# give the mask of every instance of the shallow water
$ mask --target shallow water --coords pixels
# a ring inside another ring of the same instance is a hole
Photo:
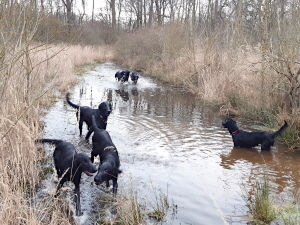
[[[261,152],[256,149],[233,149],[233,144],[229,132],[221,127],[222,118],[210,107],[204,105],[192,95],[181,89],[159,83],[149,77],[141,77],[137,85],[117,83],[114,78],[115,71],[122,69],[111,63],[105,63],[96,66],[81,77],[79,83],[74,88],[71,95],[71,101],[96,108],[101,101],[111,101],[113,105],[113,111],[108,120],[107,129],[119,151],[122,173],[119,178],[119,189],[120,195],[131,187],[136,190],[141,201],[150,203],[155,201],[155,192],[160,191],[167,193],[171,208],[163,224],[246,224],[247,209],[243,196],[250,191],[257,179],[266,175],[271,181],[272,194],[278,198],[287,198],[296,190],[300,188],[300,153],[288,153],[284,146],[275,145],[271,152]],[[79,151],[90,154],[91,145],[84,143],[84,136],[79,138],[79,131],[74,109],[67,105],[64,99],[59,99],[44,118],[45,124],[44,137],[61,139],[69,141],[74,144]],[[93,178],[83,175],[81,184],[83,216],[76,218],[82,224],[93,224],[92,206],[97,195],[101,195],[102,191],[93,183]],[[49,193],[55,189],[54,178],[57,174],[52,174],[44,183],[44,188],[40,191]],[[239,121],[240,128],[251,129],[246,122]],[[51,156],[53,148],[48,148]],[[84,135],[88,132],[84,129]]]

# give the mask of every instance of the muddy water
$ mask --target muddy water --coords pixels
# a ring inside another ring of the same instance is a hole
[[[121,68],[109,63],[98,65],[82,76],[79,83],[72,92],[71,98],[73,102],[96,108],[101,101],[111,101],[113,105],[113,111],[109,118],[107,128],[120,154],[122,174],[119,179],[119,185],[120,195],[131,187],[136,190],[141,201],[155,203],[155,192],[160,191],[168,195],[171,208],[163,224],[246,224],[247,209],[242,195],[249,192],[257,179],[265,175],[271,180],[272,194],[278,198],[288,198],[293,191],[300,188],[300,154],[294,153],[287,153],[285,147],[278,145],[274,146],[271,152],[261,152],[255,149],[233,149],[231,137],[227,131],[221,127],[221,119],[212,108],[202,104],[193,96],[180,89],[161,84],[149,78],[141,77],[137,85],[117,83],[114,78],[114,73]],[[59,99],[44,118],[45,124],[44,137],[53,138],[59,138],[72,142],[79,151],[90,153],[91,145],[84,143],[84,138],[79,136],[79,132],[74,110],[66,104],[64,99]],[[84,215],[76,219],[82,224],[93,224],[92,217],[92,207],[95,202],[94,198],[103,192],[93,184],[93,178],[83,175],[81,188],[82,194],[82,208]],[[43,191],[50,192],[54,190],[54,175],[49,176]],[[241,128],[254,129],[245,122],[239,122]],[[53,148],[49,148],[49,154],[52,153]]]

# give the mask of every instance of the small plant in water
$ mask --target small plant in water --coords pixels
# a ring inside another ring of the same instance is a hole
[[[137,194],[132,192],[129,198],[120,198],[120,201],[117,207],[118,213],[117,219],[115,224],[120,225],[139,225],[144,223],[144,218],[140,204],[138,202],[137,198]]]
[[[154,219],[158,221],[159,222],[163,221],[170,206],[169,207],[168,195],[165,195],[165,194],[161,192],[155,195],[155,204],[156,205],[152,206],[152,211],[148,213],[148,215],[149,217]]]
[[[259,181],[256,182],[256,184],[253,189],[253,194],[248,197],[247,202],[247,206],[252,216],[254,221],[251,221],[255,224],[268,224],[276,218],[276,211],[271,198],[270,199],[269,185],[268,181],[265,177],[263,180]]]
[[[138,203],[137,194],[132,191],[125,197],[119,195],[115,198],[110,194],[106,194],[102,193],[97,199],[98,205],[98,209],[96,209],[98,212],[97,224],[106,225],[110,224],[113,225],[137,225],[144,224],[144,216],[142,212],[143,211],[141,205]]]

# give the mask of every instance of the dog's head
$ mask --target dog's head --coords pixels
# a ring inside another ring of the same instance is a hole
[[[117,178],[118,174],[122,173],[122,171],[117,168],[114,162],[103,162],[103,163],[99,165],[98,172],[96,176],[95,175],[94,180],[97,186],[98,185],[99,185],[105,181],[109,180],[114,177],[115,178]]]
[[[138,74],[134,72],[132,72],[130,76],[131,76],[131,79],[135,84],[139,78]]]
[[[104,117],[108,117],[112,111],[112,107],[111,103],[107,102],[102,102],[98,107],[99,112],[100,110],[100,114]]]
[[[109,179],[112,174],[113,168],[111,164],[105,162],[100,165],[99,166],[97,175],[94,178],[94,182],[95,180],[96,185],[100,185],[102,183],[107,180],[109,180]]]
[[[76,155],[76,160],[79,165],[80,170],[89,176],[92,176],[94,172],[95,173],[97,172],[97,168],[95,167],[91,161],[91,160],[86,154],[80,153]]]
[[[224,128],[228,128],[237,127],[236,121],[232,120],[234,119],[229,118],[224,120],[223,119],[222,125]]]
[[[119,72],[116,72],[115,77],[118,81],[120,81],[123,75],[122,75],[121,71],[117,71]]]

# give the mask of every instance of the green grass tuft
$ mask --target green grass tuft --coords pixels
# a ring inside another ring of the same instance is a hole
[[[247,205],[255,223],[256,224],[268,224],[273,221],[276,217],[276,211],[274,207],[273,202],[270,196],[268,180],[265,178],[261,181],[257,181],[255,187],[254,194],[249,196],[248,198]]]

